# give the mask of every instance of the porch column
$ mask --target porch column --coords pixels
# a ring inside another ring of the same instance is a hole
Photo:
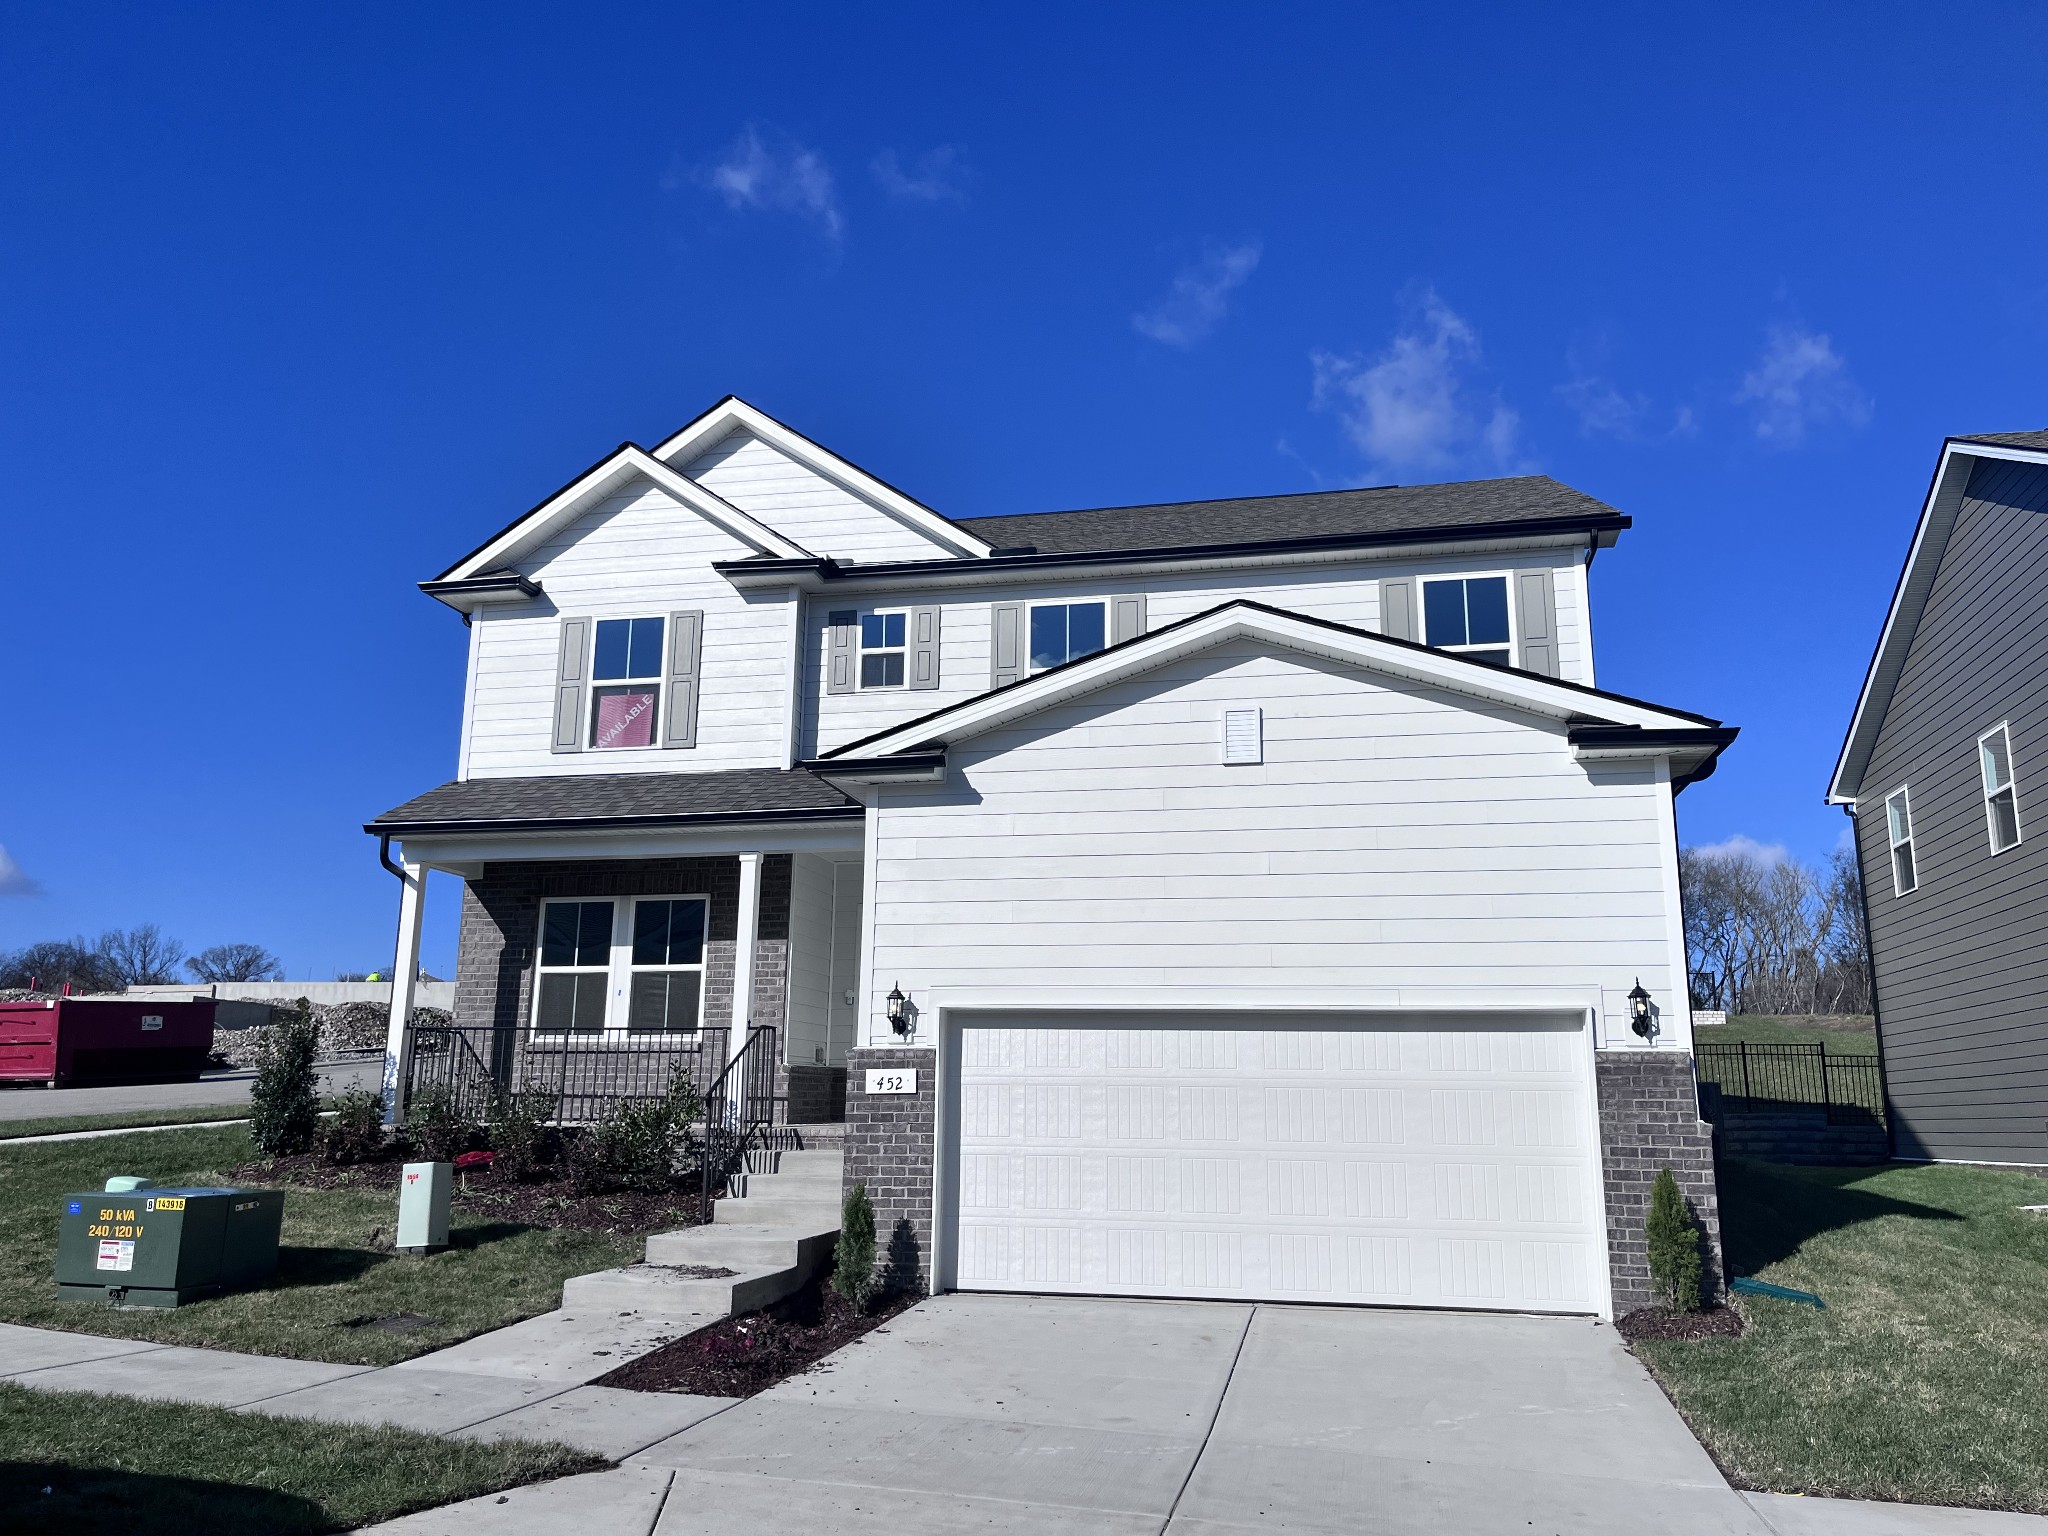
[[[409,1023],[416,993],[421,935],[421,919],[427,871],[423,865],[403,862],[403,879],[382,1085],[384,1119],[387,1124],[399,1124],[403,1115],[399,1089],[409,1074],[412,1041]]]
[[[753,971],[758,925],[760,881],[763,854],[757,851],[739,853],[739,884],[732,1001],[732,1026],[729,1033],[728,1052],[729,1060],[736,1058],[745,1045],[752,1014]]]

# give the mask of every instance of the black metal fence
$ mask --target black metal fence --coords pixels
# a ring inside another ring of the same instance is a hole
[[[431,1026],[415,1028],[405,1095],[408,1105],[425,1089],[447,1090],[462,1114],[481,1120],[499,1095],[514,1091],[542,1094],[554,1100],[553,1120],[563,1124],[590,1123],[620,1102],[663,1098],[679,1074],[701,1097],[708,1098],[727,1071],[729,1030],[706,1026],[684,1040],[621,1035],[541,1035],[524,1028]],[[745,1094],[751,1099],[761,1096],[763,1062],[767,1097],[774,1098],[773,1028],[750,1033],[769,1036],[768,1044],[750,1050]]]
[[[1756,1114],[1822,1109],[1830,1124],[1884,1123],[1885,1111],[1880,1063],[1876,1055],[1837,1053],[1830,1055],[1824,1043],[1741,1043],[1697,1045],[1696,1066],[1700,1081],[1717,1086],[1725,1113]]]

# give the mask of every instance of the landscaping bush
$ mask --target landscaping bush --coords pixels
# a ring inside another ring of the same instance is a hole
[[[1653,1184],[1645,1231],[1653,1293],[1662,1304],[1680,1313],[1700,1310],[1702,1269],[1701,1232],[1669,1167],[1660,1172]]]
[[[656,1193],[669,1187],[694,1141],[693,1127],[701,1112],[701,1099],[684,1069],[674,1068],[667,1090],[660,1100],[618,1100],[570,1146],[567,1160],[572,1181],[580,1193],[595,1194],[619,1187]]]
[[[423,1161],[450,1162],[472,1148],[481,1128],[463,1110],[455,1094],[445,1086],[430,1085],[415,1092],[407,1106],[405,1135]]]
[[[337,1099],[335,1116],[326,1128],[322,1140],[323,1155],[328,1163],[342,1165],[373,1161],[383,1152],[385,1140],[382,1099],[379,1094],[365,1088],[347,1090]]]
[[[497,1096],[485,1131],[490,1149],[495,1155],[494,1170],[516,1180],[532,1178],[554,1159],[558,1139],[551,1125],[559,1103],[554,1095],[530,1087]]]
[[[272,1157],[300,1154],[312,1148],[320,1126],[315,1063],[319,1038],[310,1003],[302,997],[267,1030],[256,1059],[257,1075],[251,1093],[251,1138],[260,1151]]]
[[[835,1252],[835,1265],[831,1286],[859,1312],[865,1312],[873,1301],[878,1288],[875,1274],[877,1256],[875,1214],[864,1183],[856,1183],[843,1199],[842,1224]]]

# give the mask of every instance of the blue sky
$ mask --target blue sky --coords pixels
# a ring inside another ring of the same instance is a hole
[[[650,443],[731,390],[954,516],[1543,471],[1613,503],[1637,524],[1594,568],[1600,681],[1743,726],[1721,772],[1679,803],[1688,842],[1746,836],[1818,858],[1841,833],[1823,788],[1943,434],[2048,426],[2048,231],[2028,174],[2043,159],[2048,12],[2023,6],[1660,8],[1403,7],[150,7],[14,5],[0,45],[0,440],[8,734],[0,766],[0,945],[154,919],[191,946],[251,939],[309,978],[389,960],[396,892],[360,822],[453,773],[464,645],[460,621],[412,587],[625,438]],[[424,958],[452,967],[453,884],[438,892]]]

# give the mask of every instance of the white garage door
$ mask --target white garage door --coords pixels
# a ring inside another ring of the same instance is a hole
[[[958,1046],[955,1282],[962,1288],[1598,1312],[1605,1302],[1603,1230],[1585,1034],[1579,1026],[1533,1027],[1490,1017],[1397,1028],[1053,1027],[1028,1016],[963,1027]]]

